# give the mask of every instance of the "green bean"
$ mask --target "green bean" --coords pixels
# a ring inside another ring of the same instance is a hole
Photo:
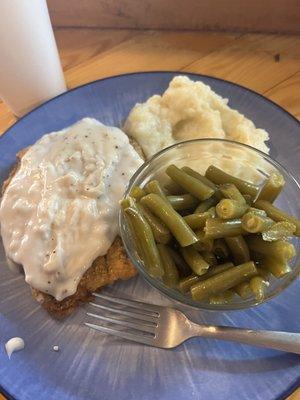
[[[228,258],[229,255],[229,251],[224,239],[215,239],[213,243],[213,251],[216,256],[222,259],[224,259]]]
[[[206,273],[200,277],[199,278],[199,282],[201,279],[201,281],[213,276],[214,276],[231,268],[235,266],[234,265],[232,262],[228,262],[226,263],[217,265],[210,267]]]
[[[198,243],[193,244],[194,249],[200,252],[205,251],[206,249],[206,247],[204,243],[200,241],[196,242]]]
[[[180,280],[179,284],[179,288],[181,292],[186,292],[190,290],[191,286],[195,284],[195,283],[199,281],[199,276],[195,274],[192,274],[187,277]]]
[[[212,165],[207,169],[207,170],[205,174],[206,177],[214,183],[216,184],[220,184],[231,183],[235,185],[240,191],[240,192],[244,194],[248,194],[255,198],[259,190],[258,186],[254,185],[254,184],[233,176]]]
[[[197,198],[203,201],[211,197],[215,193],[214,189],[213,189],[208,186],[204,184],[199,180],[189,175],[185,172],[181,170],[174,165],[170,165],[166,170],[167,175],[171,178],[184,189]]]
[[[246,204],[246,201],[244,197],[234,184],[228,183],[219,186],[219,189],[222,194],[224,198],[236,201],[242,204]]]
[[[276,172],[277,173],[271,173],[267,180],[265,182],[258,195],[257,201],[258,200],[265,200],[270,202],[273,203],[274,201],[278,196],[282,190],[285,184],[285,182],[284,178],[280,173]]]
[[[163,278],[162,278],[165,285],[172,288],[172,287],[176,287],[179,281],[179,274],[174,261],[169,251],[169,247],[163,244],[159,244],[157,245],[163,266],[164,271]]]
[[[197,213],[185,215],[183,218],[192,229],[199,231],[203,230],[208,219],[209,218],[215,218],[217,214],[216,215],[216,211],[215,207],[210,207],[208,210],[202,213]]]
[[[260,237],[252,235],[247,237],[247,243],[250,250],[267,256],[271,256],[277,259],[282,262],[286,262],[293,258],[296,254],[295,248],[293,244],[280,240],[273,242],[267,242]]]
[[[265,256],[262,262],[262,267],[265,268],[273,274],[276,278],[280,278],[286,275],[291,272],[291,268],[288,264],[288,262],[283,260],[279,260],[271,256]]]
[[[180,277],[182,278],[186,277],[191,273],[191,269],[190,268],[183,258],[180,253],[176,251],[171,247],[169,247],[169,253],[171,256],[179,272]]]
[[[248,279],[257,274],[257,271],[254,262],[248,262],[237,266],[236,266],[207,279],[197,283],[191,287],[191,295],[194,300],[203,300],[209,298],[209,297],[232,288],[237,285],[243,281]]]
[[[167,198],[169,202],[175,210],[179,211],[182,210],[190,209],[194,208],[198,204],[198,200],[196,198],[189,194],[185,194],[181,195],[177,195],[167,196]]]
[[[135,200],[131,197],[127,197],[125,198],[120,201],[120,205],[122,208],[124,210],[129,207],[133,204],[133,205],[135,204]]]
[[[245,281],[246,282],[241,282],[241,283],[235,286],[234,286],[233,290],[243,299],[245,299],[251,296],[252,293],[250,287],[249,282]]]
[[[225,238],[225,241],[231,252],[233,256],[234,260],[236,264],[241,264],[250,261],[250,258],[249,249],[245,240],[242,235],[237,235],[239,236]]]
[[[169,230],[164,223],[160,221],[157,217],[150,212],[148,208],[139,203],[138,202],[137,206],[141,213],[143,214],[151,228],[155,239],[157,243],[167,244],[171,239],[171,234]]]
[[[191,214],[183,217],[186,222],[193,230],[198,229],[203,229],[208,218],[212,218],[212,212],[206,211],[208,212],[193,214]]]
[[[209,265],[199,253],[191,246],[187,247],[181,248],[181,253],[184,259],[188,265],[189,265],[193,272],[199,276],[204,274],[208,269]]]
[[[242,228],[246,231],[250,233],[257,233],[262,232],[267,229],[273,225],[274,225],[274,221],[273,220],[269,218],[252,212],[247,212],[242,218]]]
[[[180,215],[174,210],[170,204],[157,194],[149,194],[141,199],[141,203],[149,208],[160,220],[164,222],[181,246],[185,247],[197,242],[198,240],[197,236],[191,229]]]
[[[212,218],[213,218],[217,217],[216,208],[217,207],[211,207],[206,211],[209,213],[210,213]]]
[[[167,197],[164,191],[160,185],[160,183],[156,180],[151,180],[153,181],[148,182],[146,186],[145,185],[145,189],[148,194],[152,193],[156,194],[160,196],[166,201],[167,201]]]
[[[208,266],[216,266],[218,263],[216,257],[214,253],[210,251],[203,251],[201,254],[201,255],[205,261],[210,265]]]
[[[253,207],[249,207],[248,211],[246,212],[249,213],[250,213],[264,217],[267,217],[267,213],[263,210]]]
[[[140,245],[143,250],[145,267],[148,269],[149,274],[153,277],[161,277],[163,274],[163,268],[156,244],[154,238],[151,228],[144,216],[140,213],[138,209],[129,207],[124,210],[126,214],[130,216],[131,223],[135,232],[136,238]]]
[[[213,239],[207,238],[204,232],[205,231],[198,231],[197,230],[196,235],[198,239],[198,242],[194,244],[193,245],[196,250],[203,251],[212,251],[213,249],[213,243],[214,243]]]
[[[215,191],[214,198],[220,200],[224,197],[223,196],[219,190],[219,188],[211,181],[201,174],[192,169],[188,167],[183,167],[182,170],[191,176],[192,176],[197,179],[198,179],[203,183],[210,187]]]
[[[271,219],[277,222],[283,221],[287,221],[290,222],[296,226],[296,230],[295,234],[296,236],[300,236],[300,220],[299,220],[292,216],[279,209],[269,202],[264,200],[259,200],[254,203],[256,208],[258,208],[264,210]]]
[[[193,246],[196,250],[201,252],[206,251],[212,251],[213,247],[213,240],[209,239],[207,240],[200,241],[195,244],[193,244]]]
[[[269,284],[269,283],[259,276],[254,276],[256,277],[251,278],[249,282],[249,285],[250,289],[254,295],[255,299],[260,302],[264,299],[265,295],[265,292],[266,288]]]
[[[141,188],[137,186],[135,186],[131,189],[130,194],[130,196],[136,200],[138,201],[139,200],[144,196],[146,195],[146,192]]]
[[[136,201],[133,197],[129,196],[126,196],[128,197],[122,199],[119,203],[123,211],[125,212],[126,209],[130,207],[132,208],[136,208]]]
[[[170,179],[164,186],[165,191],[172,195],[176,195],[185,194],[186,192],[183,188],[176,183]]]
[[[132,237],[132,241],[134,244],[138,255],[142,262],[145,258],[144,252],[142,244],[136,234],[133,224],[131,220],[130,215],[126,214],[125,210],[123,210],[124,212],[124,218],[129,229],[129,231]]]
[[[244,200],[245,198],[246,204],[249,204],[247,205],[252,206],[253,202],[253,200],[251,196],[252,195],[247,194],[243,194]]]
[[[220,294],[215,295],[210,297],[209,300],[210,304],[217,305],[226,304],[231,303],[235,293],[234,292],[234,291],[229,289]]]
[[[138,203],[135,198],[131,196],[127,196],[127,197],[122,199],[119,203],[121,207],[123,210],[124,211],[128,208],[132,208],[137,210]]]
[[[180,290],[184,292],[189,291],[192,285],[193,285],[197,282],[204,280],[212,276],[216,275],[233,267],[234,265],[233,263],[229,262],[228,263],[220,264],[209,268],[207,272],[204,275],[200,276],[193,274],[181,280],[179,284]]]
[[[218,200],[214,197],[212,197],[200,203],[196,209],[195,209],[194,213],[201,213],[206,211],[217,204],[218,202]]]
[[[217,218],[209,218],[206,222],[205,228],[204,229],[206,238],[214,239],[223,238],[227,237],[240,235],[244,233],[244,231],[242,228],[242,223],[240,219],[224,220]]]
[[[218,189],[216,185],[211,181],[204,176],[189,167],[186,166],[180,169],[189,175],[197,179],[207,186],[211,188],[215,191]]]
[[[246,203],[242,203],[236,200],[226,199],[222,199],[217,205],[216,207],[216,211],[218,216],[223,219],[229,219],[242,217],[248,209],[248,205]]]
[[[290,237],[292,237],[296,230],[296,226],[293,224],[287,221],[280,221],[282,222],[277,222],[273,224],[267,229],[262,232],[262,236],[263,240],[268,241],[275,241],[280,239],[285,240]]]

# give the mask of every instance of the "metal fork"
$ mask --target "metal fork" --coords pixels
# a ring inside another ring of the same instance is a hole
[[[300,333],[244,329],[224,326],[218,326],[200,325],[191,321],[180,311],[173,308],[160,306],[131,300],[112,297],[103,294],[93,293],[96,298],[104,300],[109,304],[107,305],[92,302],[88,303],[103,314],[87,312],[87,315],[98,320],[116,326],[113,327],[86,322],[85,325],[100,332],[148,345],[167,349],[176,347],[188,339],[196,336],[238,342],[251,345],[269,348],[292,353],[300,354]],[[102,313],[108,312],[110,316]]]

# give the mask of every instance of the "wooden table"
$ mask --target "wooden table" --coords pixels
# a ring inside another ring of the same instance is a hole
[[[250,88],[262,94],[276,102],[297,117],[300,118],[300,36],[227,33],[211,33],[192,31],[149,31],[71,28],[56,29],[56,37],[68,86],[71,88],[90,81],[108,76],[137,71],[162,70],[178,70],[206,74],[233,81]],[[9,127],[16,119],[5,105],[0,102],[0,133]]]
[[[130,72],[158,70],[195,72],[214,76],[235,82],[257,91],[279,104],[296,117],[300,119],[300,36],[255,34],[221,33],[190,31],[140,31],[123,29],[119,30],[108,29],[62,28],[56,30],[56,37],[68,86],[70,88],[104,77]],[[4,132],[16,119],[6,106],[0,102],[0,133]],[[289,398],[293,400],[300,399],[299,389]],[[4,399],[0,394],[0,400]]]

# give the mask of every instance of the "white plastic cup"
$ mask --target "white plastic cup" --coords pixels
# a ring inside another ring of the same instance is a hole
[[[47,8],[46,0],[0,0],[0,97],[12,110],[16,116],[21,116],[45,101],[65,91],[66,86],[57,48]]]

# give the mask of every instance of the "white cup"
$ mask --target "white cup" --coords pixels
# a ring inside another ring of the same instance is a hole
[[[12,110],[16,116],[21,116],[45,101],[65,91],[66,86],[47,7],[46,0],[0,0],[0,97]]]

